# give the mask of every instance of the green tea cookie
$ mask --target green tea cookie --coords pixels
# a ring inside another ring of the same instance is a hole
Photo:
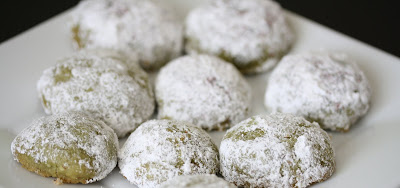
[[[46,113],[51,114],[72,111],[79,111],[98,119],[102,120],[113,129],[120,138],[131,132],[141,123],[147,120],[153,113],[155,106],[154,97],[151,86],[148,81],[147,74],[137,66],[134,69],[134,63],[128,63],[123,56],[118,56],[117,52],[88,51],[76,54],[61,60],[54,66],[45,70],[37,84],[37,89],[44,108]]]
[[[251,187],[306,187],[314,183],[321,182],[329,178],[333,173],[335,168],[334,153],[329,135],[325,131],[321,129],[317,123],[310,123],[303,118],[294,116],[289,114],[274,114],[270,115],[264,115],[254,116],[236,125],[227,131],[221,143],[220,149],[221,169],[221,173],[227,181],[234,183],[238,186]]]
[[[182,44],[182,26],[176,19],[172,10],[163,9],[151,1],[143,0],[85,0],[80,2],[71,14],[71,21],[70,25],[73,42],[76,47],[80,49],[110,48],[122,51],[128,54],[137,53],[140,64],[146,70],[158,69],[170,60],[179,56],[181,52]]]
[[[201,174],[199,175],[195,175],[177,176],[174,178],[169,180],[161,185],[161,188],[206,188],[204,187],[211,188],[236,188],[236,186],[213,174]]]
[[[371,95],[371,91],[370,86],[366,77],[356,64],[344,54],[320,52],[310,52],[293,55],[288,55],[283,59],[270,76],[265,95],[265,106],[275,112],[290,113],[304,117],[310,121],[317,121],[322,128],[337,131],[348,131],[351,125],[355,123],[358,119],[368,112]]]
[[[214,55],[234,64],[242,73],[256,73],[263,72],[273,67],[279,60],[289,49],[293,41],[293,34],[286,21],[285,16],[280,6],[275,2],[267,0],[215,0],[206,5],[193,10],[189,14],[185,23],[185,50],[189,53],[205,53]]]
[[[203,130],[189,123],[167,120],[152,120],[144,123],[135,130],[129,137],[119,152],[119,158],[118,165],[121,170],[120,173],[132,183],[140,187],[158,187],[162,183],[178,175],[207,174],[214,174],[218,172],[219,164],[218,150],[207,133]]]
[[[190,122],[207,130],[223,129],[228,128],[246,118],[249,112],[251,100],[251,89],[249,85],[240,73],[233,65],[213,56],[205,55],[189,55],[174,60],[164,67],[160,71],[155,83],[156,98],[158,105],[158,117],[164,119],[171,119]]]
[[[56,177],[64,183],[80,183],[85,184],[98,181],[106,177],[115,167],[117,163],[117,159],[118,141],[117,136],[112,129],[100,121],[94,120],[81,114],[75,113],[64,113],[41,118],[35,121],[28,127],[23,130],[14,140],[11,145],[11,150],[14,157],[24,168],[45,177]]]

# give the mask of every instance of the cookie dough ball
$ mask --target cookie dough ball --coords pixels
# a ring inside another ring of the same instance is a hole
[[[274,112],[279,112],[290,113],[302,116],[309,120],[318,122],[322,128],[338,131],[346,131],[362,116],[368,111],[371,94],[370,86],[363,72],[359,69],[357,65],[344,54],[320,52],[312,52],[293,55],[289,55],[284,58],[272,73],[269,80],[265,96],[265,105]]]
[[[265,71],[274,66],[278,61],[289,49],[294,38],[292,32],[287,23],[283,12],[280,6],[275,2],[267,0],[216,0],[205,6],[196,9],[189,13],[185,23],[185,51],[191,53],[205,53],[215,55],[227,61],[233,63],[242,73],[257,73]]]
[[[125,62],[122,57],[116,59],[111,53],[107,54],[98,51],[95,53],[79,53],[67,58],[61,60],[54,66],[44,71],[37,85],[37,89],[44,108],[46,113],[51,114],[72,111],[79,111],[98,119],[102,120],[113,129],[120,138],[131,132],[141,123],[147,120],[153,113],[155,107],[154,96],[145,72],[139,68],[135,69],[127,67]]]
[[[82,114],[74,113],[64,113],[41,118],[35,121],[28,127],[23,130],[14,140],[11,145],[11,150],[14,157],[24,168],[45,177],[57,177],[59,182],[68,183],[79,183],[86,184],[101,180],[107,176],[115,167],[117,163],[117,159],[118,141],[117,136],[112,129],[102,122],[90,118]]]
[[[317,123],[310,123],[303,118],[287,114],[272,114],[255,116],[243,121],[227,131],[221,143],[220,149],[221,167],[221,172],[227,181],[234,183],[238,186],[251,187],[306,187],[314,183],[323,181],[330,177],[333,173],[335,168],[334,153],[329,135],[325,131],[321,129]]]
[[[160,7],[150,1],[138,0],[83,0],[71,14],[71,31],[73,41],[76,47],[81,49],[88,48],[111,48],[122,51],[128,54],[137,53],[140,64],[144,69],[148,70],[157,69],[170,60],[180,55],[182,46],[182,26],[175,18],[175,16],[171,10],[167,10]]]
[[[132,183],[140,187],[158,187],[162,183],[178,175],[207,174],[214,174],[218,172],[219,164],[218,149],[211,140],[210,136],[203,130],[189,123],[167,120],[152,120],[144,123],[135,131],[130,136],[119,152],[119,160],[118,164],[122,175],[128,179]]]
[[[236,186],[222,179],[213,174],[202,174],[200,175],[194,175],[178,176],[166,182],[161,185],[161,188],[205,188],[203,187],[212,188],[236,188]]]
[[[162,119],[171,119],[190,122],[207,130],[220,129],[225,129],[237,123],[247,117],[251,100],[251,88],[243,77],[234,66],[215,57],[204,55],[192,55],[179,58],[171,62],[166,66],[162,68],[156,80],[155,91],[156,89],[156,99],[159,107],[158,117]]]

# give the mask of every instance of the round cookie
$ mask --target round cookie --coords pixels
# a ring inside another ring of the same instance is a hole
[[[71,14],[71,31],[73,42],[76,47],[81,49],[104,48],[111,48],[122,51],[128,54],[137,53],[140,64],[144,69],[149,70],[157,69],[170,60],[175,58],[180,55],[182,48],[182,25],[176,20],[172,10],[163,9],[151,1],[135,0],[85,0],[80,2]]]
[[[234,66],[215,57],[206,55],[189,55],[174,60],[164,67],[160,71],[155,83],[156,100],[158,104],[158,117],[162,119],[171,119],[190,122],[207,130],[222,129],[228,128],[247,117],[251,100],[251,88],[243,77]]]
[[[294,116],[289,114],[273,114],[271,115],[264,115],[254,116],[236,125],[227,131],[221,143],[220,149],[221,173],[227,181],[234,183],[238,186],[251,187],[306,187],[314,183],[323,181],[330,177],[333,173],[335,168],[334,153],[329,135],[325,131],[321,129],[317,123],[310,123],[303,118]]]
[[[218,177],[214,174],[202,174],[198,175],[195,175],[177,176],[174,178],[167,181],[161,185],[161,188],[205,188],[203,187],[212,188],[236,188],[236,186],[228,182],[223,179]]]
[[[129,137],[119,152],[119,158],[118,165],[121,170],[121,174],[128,179],[131,183],[135,184],[139,187],[158,187],[162,183],[178,175],[207,174],[214,174],[218,172],[219,164],[218,150],[208,134],[204,130],[189,123],[167,120],[151,120],[144,123],[135,130]]]
[[[275,2],[267,0],[216,0],[206,5],[193,10],[189,14],[185,23],[185,31],[184,35],[185,41],[185,51],[189,53],[205,53],[214,55],[234,64],[242,73],[257,73],[266,71],[273,67],[284,54],[289,50],[294,38],[292,32],[287,23],[283,12],[280,6]]]
[[[104,178],[115,168],[117,161],[118,140],[117,136],[110,127],[100,121],[94,120],[82,114],[74,113],[64,113],[41,118],[35,121],[28,127],[23,130],[14,140],[11,145],[11,150],[15,160],[21,163],[21,166],[44,177],[54,177],[58,178],[58,182],[69,183],[79,183],[86,184],[98,181]]]
[[[122,55],[119,59],[110,52],[107,54],[100,51],[91,51],[94,53],[78,53],[67,58],[61,60],[54,66],[45,70],[37,84],[37,89],[44,108],[45,112],[49,114],[66,112],[71,111],[79,111],[98,119],[102,120],[113,129],[120,138],[131,132],[141,123],[148,119],[153,113],[155,107],[154,96],[150,85],[147,78],[147,74],[140,68],[133,69],[126,66],[127,62],[123,61]],[[114,55],[118,54],[115,51]]]
[[[338,131],[347,131],[350,127],[353,124],[368,111],[371,94],[370,86],[367,79],[364,74],[353,61],[343,54],[338,54],[322,52],[311,52],[294,55],[289,55],[283,58],[279,65],[275,69],[271,75],[267,87],[265,97],[265,106],[275,112],[291,113],[304,117],[309,120],[318,122],[322,128]]]

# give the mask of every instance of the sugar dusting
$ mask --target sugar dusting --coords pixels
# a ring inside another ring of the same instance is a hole
[[[247,117],[250,106],[251,98],[251,88],[243,77],[234,66],[215,57],[204,55],[189,55],[177,59],[162,68],[156,80],[156,84],[155,88],[157,101],[159,105],[158,118],[169,118],[183,121],[187,121],[208,130],[225,128],[235,124]]]
[[[311,123],[300,117],[296,117],[289,114],[274,114],[269,116],[263,115],[253,117],[243,121],[228,131],[221,143],[220,151],[221,163],[221,172],[227,181],[232,182],[239,186],[262,187],[306,187],[313,183],[319,182],[325,180],[333,174],[335,164],[334,159],[334,155],[329,135],[319,127],[317,123]]]
[[[11,150],[16,161],[15,154],[16,152],[27,155],[35,159],[36,162],[46,163],[48,161],[57,162],[57,156],[65,156],[66,158],[79,159],[79,165],[84,166],[89,169],[95,170],[95,176],[91,179],[87,180],[87,183],[98,181],[106,177],[115,167],[117,163],[117,156],[106,152],[111,147],[116,154],[118,147],[118,139],[113,130],[102,122],[94,120],[77,113],[64,113],[41,118],[35,121],[28,127],[23,130],[14,140],[11,145]],[[77,148],[85,151],[87,155],[93,158],[93,161],[68,152],[72,147],[75,152]],[[63,165],[68,167],[68,162]],[[76,161],[69,161],[72,163],[76,163]],[[79,131],[79,135],[76,135],[77,131]],[[113,146],[109,145],[111,142]]]
[[[155,67],[160,66],[167,61],[176,57],[181,53],[182,43],[182,26],[176,19],[172,11],[164,9],[150,1],[138,0],[86,0],[81,2],[71,14],[71,27],[79,27],[79,37],[85,48],[112,48],[123,51],[127,53],[137,53],[140,61],[145,68],[153,66]],[[157,65],[155,63],[162,63]]]
[[[203,187],[212,188],[236,188],[236,186],[228,182],[223,179],[218,177],[214,174],[203,174],[199,175],[195,175],[177,176],[174,178],[166,182],[161,185],[161,188],[205,188]]]
[[[179,175],[202,174],[213,174],[217,173],[219,166],[218,150],[207,133],[203,130],[188,123],[168,120],[150,120],[141,125],[136,131],[131,134],[119,152],[119,159],[118,164],[122,175],[126,177],[130,182],[140,187],[159,187],[161,183],[174,177]]]
[[[152,89],[148,81],[147,74],[139,68],[133,69],[127,67],[122,60],[114,58],[116,56],[106,55],[98,56],[100,52],[96,53],[91,53],[79,53],[67,58],[61,60],[54,66],[45,70],[37,84],[37,89],[44,108],[46,113],[50,114],[55,113],[61,113],[71,111],[79,111],[87,114],[95,118],[102,120],[113,129],[119,137],[123,137],[128,133],[132,131],[141,123],[149,118],[153,113],[155,105]],[[130,63],[130,67],[134,65]]]
[[[186,20],[185,31],[185,37],[189,43],[185,45],[186,52],[195,53],[199,51],[217,55],[224,53],[234,58],[235,63],[240,67],[252,62],[263,60],[267,54],[268,58],[259,69],[264,69],[254,71],[259,72],[271,68],[278,60],[281,54],[289,48],[294,38],[292,33],[286,21],[280,6],[275,2],[267,0],[218,0],[204,6],[191,11]]]
[[[287,56],[283,59],[270,76],[265,96],[265,105],[273,111],[278,111],[300,115],[320,122],[322,127],[328,129],[345,131],[349,129],[351,125],[368,111],[371,94],[370,86],[364,74],[353,61],[344,54],[337,53],[317,52],[309,52],[300,54]]]

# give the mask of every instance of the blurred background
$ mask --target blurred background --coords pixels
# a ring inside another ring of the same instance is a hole
[[[377,0],[365,1],[349,0],[277,0],[284,8],[291,11],[357,39],[395,55],[400,57],[400,20],[400,8],[394,0],[381,1]],[[46,1],[40,0],[32,1],[26,0],[24,1],[2,1],[0,4],[0,43],[40,23],[76,5],[80,0],[60,0]]]

